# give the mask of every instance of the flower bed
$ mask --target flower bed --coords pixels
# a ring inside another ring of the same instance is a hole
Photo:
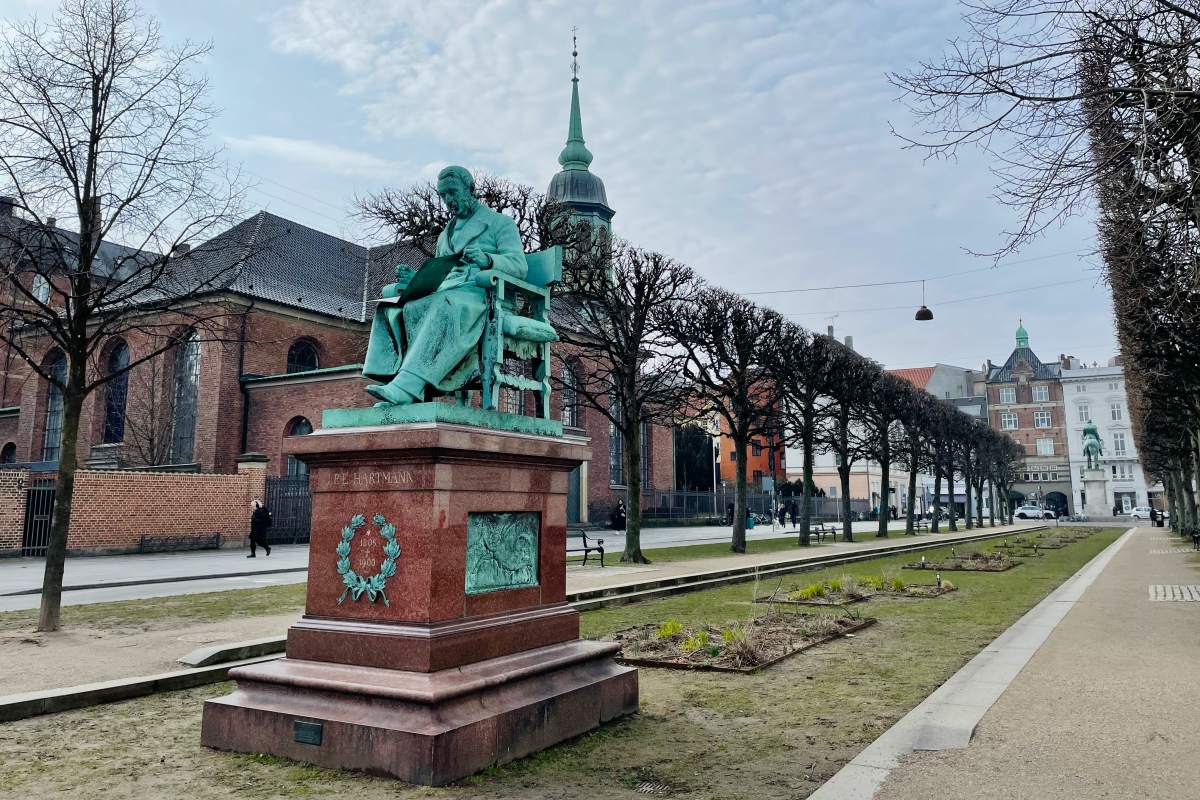
[[[608,638],[622,645],[617,661],[633,666],[714,671],[747,674],[755,672],[811,647],[853,634],[875,623],[874,618],[858,619],[847,616],[772,611],[749,620],[730,623],[722,627],[707,625],[696,628],[686,628],[675,620],[669,620],[661,625],[647,624],[618,631]]]
[[[1021,561],[1011,558],[1007,553],[991,553],[972,552],[937,562],[929,562],[925,561],[906,564],[905,569],[945,571],[979,571],[994,572],[1005,571],[1019,565]]]
[[[957,591],[957,587],[952,582],[943,580],[940,585],[936,584],[907,584],[900,596],[914,598],[933,598],[942,596],[951,592]]]
[[[849,577],[838,579],[831,579],[802,586],[794,584],[789,588],[777,588],[768,595],[754,598],[754,602],[773,604],[816,606],[841,606],[861,602],[868,599],[875,589]]]

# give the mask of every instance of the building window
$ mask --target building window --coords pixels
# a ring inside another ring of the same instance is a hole
[[[1076,389],[1077,393],[1082,393],[1086,392],[1086,385],[1082,384],[1076,384]]]
[[[11,464],[16,462],[16,445],[12,442],[7,442],[0,451],[0,464]]]
[[[1001,412],[1000,416],[1001,428],[1005,430],[1014,430],[1018,428],[1017,420],[1017,416],[1016,412]]]
[[[729,459],[732,463],[737,461],[737,451],[731,449]]]
[[[838,495],[838,487],[830,486],[827,492],[827,496],[831,498],[836,498]]]
[[[1090,406],[1085,403],[1077,406],[1078,412],[1078,421],[1081,423],[1087,423],[1090,419]]]
[[[564,426],[578,428],[580,427],[580,418],[578,388],[578,376],[573,365],[565,364],[562,370],[563,389],[560,395],[562,406],[561,420]]]
[[[1038,411],[1034,413],[1034,428],[1048,428],[1052,426],[1051,412],[1047,411]]]
[[[999,389],[999,403],[1004,404],[1016,404],[1016,391],[1014,387],[1008,387]]]
[[[764,475],[763,471],[759,470],[753,470],[753,476],[752,481],[754,486],[761,488]]]
[[[760,444],[756,442],[752,442],[752,456],[757,457],[761,456],[762,452],[762,448]]]
[[[1118,391],[1120,388],[1120,382],[1111,382],[1107,384],[1110,391]]]
[[[108,444],[122,442],[124,438],[126,415],[126,408],[128,384],[129,349],[125,341],[120,341],[111,349],[106,367],[108,376],[118,375],[107,382],[105,394],[105,419],[103,435],[103,443]]]
[[[1113,454],[1116,456],[1122,456],[1126,455],[1126,443],[1125,434],[1122,432],[1113,433]]]
[[[1030,473],[1026,472],[1027,473],[1023,473],[1023,481],[1027,483],[1030,481]]]
[[[1037,449],[1037,454],[1040,456],[1049,456],[1054,454],[1054,443],[1053,439],[1038,439],[1036,443]]]
[[[1049,401],[1049,387],[1045,385],[1037,385],[1032,388],[1033,402],[1045,402]]]
[[[31,285],[31,293],[37,301],[43,304],[47,304],[49,300],[50,290],[50,284],[46,277],[40,274],[34,274]]]
[[[1123,417],[1123,411],[1122,404],[1118,402],[1110,403],[1111,421],[1122,421]]]
[[[177,464],[191,462],[194,458],[198,387],[201,355],[200,342],[197,332],[192,329],[175,348],[174,381],[174,401],[169,462]]]
[[[44,431],[42,457],[43,461],[57,461],[60,455],[63,417],[63,395],[61,385],[67,381],[67,361],[62,353],[58,351],[48,366],[48,370],[54,379],[48,386],[46,410],[44,420]]]
[[[311,423],[307,418],[301,416],[295,418],[288,424],[286,436],[302,436],[311,434],[313,430]],[[288,454],[286,464],[286,475],[291,476],[304,476],[309,474],[308,465],[293,455]]]
[[[292,344],[287,354],[287,374],[310,371],[319,369],[319,360],[317,348],[311,340],[301,339]]]
[[[499,408],[504,413],[519,415],[523,415],[525,407],[525,391],[511,386],[501,386]],[[510,358],[505,360],[503,370],[505,374],[527,378],[529,374],[529,362]]]
[[[609,455],[610,485],[617,486],[625,486],[625,474],[624,441],[619,426],[610,420],[609,431]],[[611,407],[611,413],[618,421],[623,420],[623,414],[618,403],[613,399]]]

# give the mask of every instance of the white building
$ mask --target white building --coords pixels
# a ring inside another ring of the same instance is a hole
[[[1109,473],[1105,508],[1119,507],[1124,514],[1136,506],[1145,506],[1162,491],[1162,487],[1148,485],[1136,450],[1126,398],[1124,370],[1115,358],[1110,360],[1109,365],[1088,367],[1074,357],[1063,357],[1061,377],[1066,415],[1066,431],[1074,507],[1083,508],[1082,470],[1087,466],[1082,447],[1082,433],[1085,423],[1090,420],[1096,424],[1103,443],[1102,467]]]

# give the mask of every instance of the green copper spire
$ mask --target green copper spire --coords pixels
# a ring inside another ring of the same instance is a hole
[[[1023,325],[1023,321],[1019,319],[1019,326],[1016,332],[1016,346],[1019,348],[1029,348],[1029,335]]]
[[[558,161],[564,170],[587,170],[593,158],[585,144],[582,129],[578,84],[578,74],[577,47],[575,38],[573,33],[572,92],[569,129],[565,148],[561,151]]]

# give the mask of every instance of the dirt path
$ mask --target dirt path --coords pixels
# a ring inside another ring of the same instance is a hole
[[[1200,617],[1200,602],[1155,602],[1150,599],[1150,585],[1194,585],[1200,582],[1200,560],[1174,536],[1164,539],[1161,531],[1146,528],[1134,534],[980,722],[968,749],[917,754],[905,758],[876,795],[877,800],[902,800],[934,796],[943,800],[1035,797],[1041,800],[1195,797],[1200,771],[1196,758],[1200,736],[1194,722],[1200,714],[1200,699],[1189,684],[1188,667],[1200,660],[1200,641],[1195,634]]]
[[[198,622],[180,619],[155,621],[144,626],[107,628],[76,626],[52,633],[7,630],[0,632],[0,695],[63,687],[139,675],[148,675],[186,668],[175,662],[178,658],[206,644],[239,641],[286,633],[287,627],[299,617],[298,611],[267,616],[233,617],[215,622]]]

